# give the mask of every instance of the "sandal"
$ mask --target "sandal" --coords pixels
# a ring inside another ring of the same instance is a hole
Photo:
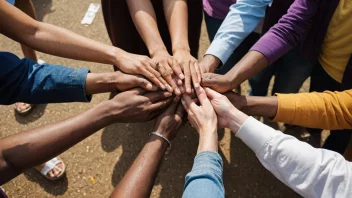
[[[24,103],[20,102],[14,104],[14,108],[15,112],[21,115],[26,115],[33,109],[34,105]]]
[[[45,177],[49,180],[54,181],[59,179],[63,177],[66,171],[66,167],[63,161],[62,160],[55,157],[44,164],[44,166],[41,170],[36,167],[35,169],[37,170]],[[50,175],[48,175],[49,172],[55,168],[55,167],[61,171],[60,174],[55,177],[50,177]],[[62,168],[61,168],[57,166],[60,162],[62,164]]]

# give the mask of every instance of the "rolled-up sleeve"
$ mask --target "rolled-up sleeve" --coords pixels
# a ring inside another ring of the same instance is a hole
[[[2,67],[0,74],[0,92],[1,96],[0,100],[0,104],[8,105],[17,102],[24,102],[34,104],[52,103],[73,102],[88,102],[91,100],[91,96],[87,96],[85,92],[86,78],[89,71],[88,69],[80,68],[71,68],[58,65],[46,64],[39,64],[28,59],[22,59],[22,60],[12,57]],[[5,56],[1,56],[2,59]]]

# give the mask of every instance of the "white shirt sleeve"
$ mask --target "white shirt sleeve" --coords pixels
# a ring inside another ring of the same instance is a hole
[[[253,31],[265,14],[266,8],[273,0],[237,0],[237,3],[232,5],[229,12],[226,17],[214,38],[214,39],[207,51],[206,54],[210,54],[218,57],[224,65],[233,52],[248,35]]]
[[[300,141],[294,137],[275,130],[250,117],[245,122],[236,135],[240,139],[255,152],[258,158],[265,168],[269,170],[277,178],[303,197],[352,197],[352,163],[345,160],[343,156],[335,152],[323,149],[314,148],[308,144]]]

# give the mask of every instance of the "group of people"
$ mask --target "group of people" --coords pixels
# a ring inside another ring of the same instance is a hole
[[[86,38],[62,28],[36,21],[19,9],[17,2],[32,4],[29,0],[0,0],[0,33],[28,48],[61,57],[114,65],[115,73],[92,73],[88,69],[49,64],[28,58],[20,59],[10,52],[0,52],[1,67],[0,74],[0,104],[7,105],[19,102],[32,104],[70,102],[89,102],[93,94],[111,92],[110,100],[102,102],[88,111],[62,121],[5,137],[0,140],[0,184],[6,183],[27,169],[41,164],[37,169],[49,179],[58,179],[63,175],[65,168],[63,161],[55,157],[97,131],[113,123],[142,122],[155,119],[154,126],[142,150],[112,193],[110,197],[149,197],[165,152],[170,148],[178,130],[187,116],[189,123],[199,132],[199,144],[192,170],[186,175],[183,197],[225,197],[225,192],[222,177],[222,160],[218,152],[218,127],[230,128],[233,134],[244,142],[256,155],[263,166],[282,182],[304,197],[349,197],[352,193],[352,164],[342,156],[348,146],[351,135],[352,123],[352,34],[350,30],[352,23],[352,2],[348,0],[216,0],[130,0],[124,1],[102,0],[104,20],[113,46],[108,45]],[[316,132],[326,129],[332,130],[322,148],[316,148],[263,124],[250,116],[264,116],[279,122],[307,127],[309,131]],[[211,45],[199,62],[197,58],[203,10]],[[232,91],[247,79],[252,89],[248,97]],[[297,93],[307,77],[311,77],[310,93]],[[276,76],[272,96],[266,96],[271,76]]]

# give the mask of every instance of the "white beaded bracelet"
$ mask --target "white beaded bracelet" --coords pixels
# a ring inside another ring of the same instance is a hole
[[[150,136],[151,135],[155,135],[163,139],[169,144],[169,148],[167,149],[171,149],[171,144],[169,140],[161,134],[157,132],[152,132],[148,135]]]

